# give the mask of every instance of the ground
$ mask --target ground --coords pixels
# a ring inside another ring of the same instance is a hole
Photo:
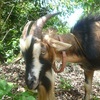
[[[57,75],[56,76],[56,83],[57,85],[61,77],[65,78],[66,79],[71,81],[70,83],[72,87],[69,91],[65,91],[63,94],[63,90],[62,93],[59,95],[57,95],[57,100],[82,100],[82,99],[84,96],[84,72],[79,65],[73,64],[69,64],[71,65],[67,66],[65,70],[63,70],[65,71]],[[100,100],[100,76],[100,71],[95,71],[93,79],[93,83],[92,88],[93,88],[92,91],[92,95],[90,96],[94,97],[99,98],[99,99],[93,99],[92,97],[92,100]],[[58,85],[55,87],[60,91],[62,90],[60,89],[57,87]]]
[[[58,74],[55,74],[55,93],[57,100],[82,100],[82,99],[84,95],[84,73],[82,69],[81,69],[79,65],[75,64],[69,64],[62,73]],[[16,64],[4,65],[0,65],[0,76],[1,78],[5,78],[8,82],[13,82],[13,83],[18,85],[18,89],[17,87],[16,90],[17,92],[22,91],[24,91],[25,84],[24,77],[25,72],[25,68],[24,64],[20,63],[21,64]],[[100,71],[95,71],[93,81],[92,95],[90,95],[94,98],[95,96],[95,99],[91,99],[94,100],[100,100]],[[60,83],[62,82],[61,79],[66,80],[70,80],[70,85],[72,88],[65,90],[67,89],[62,89],[62,87],[59,87],[65,85],[66,87],[66,84],[64,83]],[[97,98],[99,99],[96,99]]]

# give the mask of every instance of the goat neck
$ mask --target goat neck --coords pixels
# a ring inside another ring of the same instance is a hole
[[[83,52],[79,45],[76,41],[75,36],[71,33],[69,33],[67,34],[60,35],[60,36],[63,40],[64,43],[67,43],[73,45],[68,49],[66,51],[67,59],[66,60],[67,62],[80,63],[81,61],[85,61],[86,60]],[[56,54],[55,52],[57,58],[63,59],[61,57],[63,56],[61,54],[63,53],[56,51],[55,50]],[[51,35],[50,37],[52,38],[59,41],[58,34],[53,35],[55,34]],[[80,44],[80,41],[79,42]]]

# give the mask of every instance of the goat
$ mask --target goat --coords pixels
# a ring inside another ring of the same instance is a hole
[[[49,45],[43,43],[42,40],[43,39],[42,32],[42,28],[47,20],[54,16],[58,14],[59,13],[54,13],[56,14],[46,14],[48,15],[41,17],[43,18],[40,18],[36,21],[35,22],[31,21],[28,22],[25,26],[23,30],[22,35],[20,41],[20,48],[22,53],[25,60],[26,68],[25,76],[25,80],[26,84],[29,89],[37,89],[38,91],[38,100],[55,100],[54,93],[54,81],[53,76],[52,63],[50,62],[53,62],[53,54],[50,54],[50,53],[46,55],[45,57],[45,54],[44,54],[48,49],[48,52],[52,51],[53,50],[49,49]],[[48,59],[46,59],[46,58],[47,55],[51,57]]]
[[[46,73],[51,72],[52,68],[54,65],[55,61],[62,61],[62,51],[65,51],[67,57],[66,61],[68,62],[79,63],[83,69],[84,70],[85,80],[85,86],[84,84],[85,90],[85,94],[84,98],[85,100],[89,100],[90,99],[90,95],[92,88],[92,82],[94,71],[100,69],[100,38],[100,33],[99,35],[100,29],[100,16],[88,16],[78,21],[73,28],[72,28],[70,33],[68,34],[59,35],[54,31],[55,34],[49,34],[49,32],[46,33],[48,34],[43,34],[42,31],[43,26],[45,21],[41,21],[39,20],[49,19],[46,14],[46,16],[44,19],[44,16],[40,18],[34,23],[32,23],[30,22],[25,25],[22,36],[20,40],[20,47],[26,62],[26,82],[27,86],[31,89],[33,88],[33,89],[37,88],[41,85],[42,85],[44,90],[48,93],[47,88],[50,87],[48,90],[52,89],[52,91],[54,87],[50,85],[52,82],[53,75],[49,73],[48,77],[46,74]],[[59,41],[59,37],[62,38],[63,41]],[[58,14],[57,12],[56,14],[52,14],[54,15]],[[45,99],[43,100],[47,100],[49,99]],[[46,79],[44,78],[45,76],[46,78]]]

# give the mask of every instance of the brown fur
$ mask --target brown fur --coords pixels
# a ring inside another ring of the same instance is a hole
[[[63,39],[64,43],[68,43],[73,45],[71,46],[73,47],[69,48],[70,49],[66,51],[67,59],[68,62],[73,62],[78,63],[82,61],[85,61],[86,60],[83,53],[78,44],[76,41],[75,36],[72,34],[64,34],[59,36]],[[50,28],[50,29],[47,30],[49,31],[45,31],[49,34],[50,34],[50,37],[59,41],[59,40],[56,30],[54,30]],[[62,59],[61,56],[62,58],[61,52],[56,51],[54,48],[50,47],[48,48],[51,49],[51,51],[48,52],[51,54],[52,54],[52,49],[54,50],[54,53],[56,57]],[[49,55],[48,57],[50,57]]]
[[[72,34],[63,34],[65,35],[61,35],[59,36],[63,39],[64,43],[68,43],[72,44],[72,47],[67,50],[66,51],[67,58],[66,61],[69,62],[77,63],[82,64],[83,62],[82,68],[84,69],[85,81],[85,86],[84,84],[85,90],[85,98],[83,99],[88,100],[90,100],[90,95],[92,88],[92,81],[93,77],[94,69],[90,70],[90,67],[91,65],[86,57],[84,53],[84,51],[81,46],[79,42],[76,37]],[[54,49],[53,49],[55,53],[54,52],[56,60],[61,61],[62,59],[62,57],[61,52],[59,52]],[[51,37],[54,39],[58,40],[59,42],[58,35],[53,33],[53,30],[52,33],[50,36]],[[52,51],[49,51],[49,53],[52,53]],[[48,48],[52,50],[51,48],[53,47]]]
[[[46,77],[48,77],[49,81],[50,79],[51,85],[49,91],[46,91],[45,87],[40,83],[38,89],[38,100],[55,100],[54,91],[54,77],[53,72],[54,71],[50,70],[46,72]]]
[[[53,62],[55,57],[55,53],[54,48],[51,48],[48,44],[44,42],[45,43],[41,43],[44,44],[42,46],[42,50],[40,51],[45,53],[42,57],[45,59],[51,61],[49,62]]]
[[[39,85],[38,93],[39,91],[38,96],[38,100],[55,100],[54,94],[54,90],[52,89],[48,92],[46,91],[44,86],[43,85]]]
[[[53,30],[49,29],[44,33],[48,33],[49,37],[47,35],[47,42],[44,37],[45,35],[46,34],[42,33],[42,28],[47,20],[51,17],[58,14],[59,13],[56,13],[52,15],[47,15],[42,17],[32,24],[27,23],[25,27],[22,35],[23,41],[27,38],[28,35],[33,35],[33,38],[36,37],[40,39],[44,44],[43,53],[45,50],[45,54],[41,55],[46,59],[45,62],[46,65],[46,61],[51,63],[49,67],[52,67],[51,64],[55,63],[53,62],[62,60],[61,50],[66,50],[67,59],[65,60],[68,62],[72,62],[81,64],[82,68],[84,69],[85,81],[85,100],[89,100],[92,87],[92,82],[94,70],[100,69],[100,33],[99,35],[100,29],[100,16],[88,16],[78,21],[71,31],[73,34],[60,35],[60,36],[63,40],[62,44],[59,40],[57,33],[57,31],[52,29]],[[38,92],[39,90],[39,100],[54,100],[54,93],[53,95],[54,86],[52,85],[51,86],[48,92],[46,90],[45,85],[44,87],[41,83],[39,86]],[[50,78],[54,77],[49,73],[48,73],[51,84],[52,84],[53,84],[53,79]],[[48,71],[52,70],[51,69],[52,68],[47,68],[50,70],[46,70]],[[42,58],[41,62],[43,60]],[[50,42],[52,43],[47,43]],[[62,47],[61,49],[59,48]],[[51,38],[51,42],[50,40]]]

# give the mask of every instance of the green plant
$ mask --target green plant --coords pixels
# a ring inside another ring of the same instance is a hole
[[[27,1],[11,0],[2,0],[4,1],[0,1],[0,63],[11,63],[15,57],[19,54],[20,50],[19,49],[19,39],[22,33],[23,28],[24,26],[28,21],[29,20],[33,20],[33,21],[47,13],[48,9],[47,7],[42,7],[43,4],[40,3],[40,0],[37,2],[38,1],[33,1],[25,0]]]
[[[17,87],[17,86],[10,82],[5,81],[7,80],[0,79],[0,100],[3,99],[7,98],[7,100],[8,100],[8,98],[11,100],[36,100],[37,93],[33,92],[28,90],[24,92],[18,92],[14,93],[11,91]]]
[[[13,83],[8,82],[5,80],[0,79],[0,99],[2,99],[2,97],[8,95],[6,96],[11,96],[11,91],[14,86]]]
[[[37,93],[33,93],[32,91],[26,91],[21,93],[20,93],[14,96],[13,99],[16,100],[36,100]]]
[[[95,96],[94,95],[93,100],[100,100],[100,98],[99,98]]]
[[[71,83],[71,81],[63,78],[61,78],[60,81],[60,83],[59,87],[64,90],[68,90],[72,88]]]

